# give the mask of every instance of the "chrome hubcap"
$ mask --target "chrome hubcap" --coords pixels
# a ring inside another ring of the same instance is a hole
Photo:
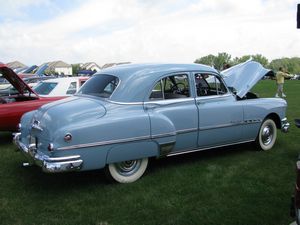
[[[262,141],[264,145],[268,145],[272,142],[273,138],[273,136],[274,132],[271,126],[267,126],[263,128],[262,135]]]
[[[126,161],[118,163],[115,164],[117,169],[118,173],[124,176],[129,176],[135,173],[139,168],[141,164],[141,161],[139,160],[128,160],[130,161]]]

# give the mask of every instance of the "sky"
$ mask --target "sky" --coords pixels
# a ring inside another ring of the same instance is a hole
[[[17,60],[27,65],[39,65],[46,62],[61,60],[71,64],[75,63],[96,62],[101,66],[107,63],[120,62],[159,62],[192,63],[198,58],[211,54],[217,55],[222,52],[230,54],[232,58],[247,55],[261,54],[270,60],[285,57],[300,57],[300,29],[296,29],[296,23],[297,5],[300,1],[291,0],[151,0],[32,0],[0,0],[0,62],[6,63]]]

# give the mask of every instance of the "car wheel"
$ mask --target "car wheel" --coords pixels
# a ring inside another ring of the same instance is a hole
[[[270,150],[273,146],[275,143],[277,136],[277,130],[275,122],[271,119],[267,119],[265,120],[264,120],[260,128],[258,135],[256,139],[256,142],[259,148],[265,151]]]
[[[122,162],[109,164],[107,167],[107,174],[114,180],[120,183],[130,183],[135,181],[139,179],[144,173],[147,167],[148,163],[148,158],[142,158],[144,159],[132,160],[124,161]]]

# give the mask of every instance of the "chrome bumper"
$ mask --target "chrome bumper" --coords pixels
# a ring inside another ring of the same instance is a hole
[[[282,132],[287,133],[289,129],[290,125],[290,124],[287,120],[287,118],[285,118],[281,120],[281,130]]]
[[[29,162],[30,165],[35,164],[41,167],[44,172],[53,173],[64,172],[80,170],[82,166],[83,162],[83,161],[80,157],[80,155],[76,155],[63,157],[50,157],[41,152],[37,151],[37,149],[32,145],[27,146],[23,143],[20,141],[20,137],[21,133],[16,133],[14,136],[14,142],[17,146],[20,151],[25,155]]]

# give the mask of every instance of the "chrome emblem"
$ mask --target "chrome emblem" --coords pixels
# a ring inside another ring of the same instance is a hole
[[[39,131],[43,131],[43,130],[40,126],[40,121],[36,120],[34,120],[31,126],[33,130],[34,129],[39,130]]]

